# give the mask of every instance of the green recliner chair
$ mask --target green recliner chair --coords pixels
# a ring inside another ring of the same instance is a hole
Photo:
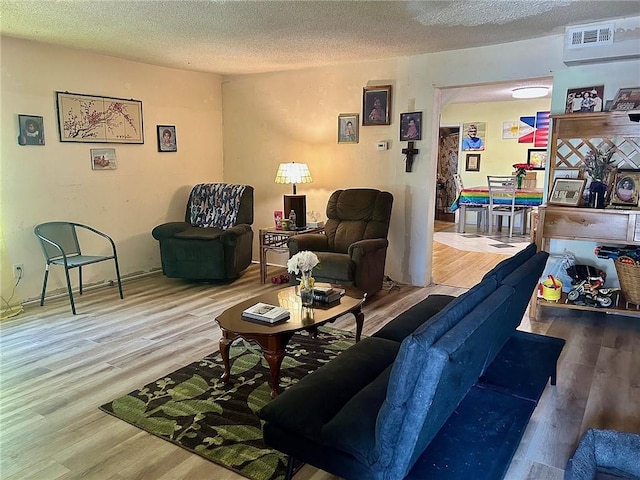
[[[187,204],[184,222],[172,222],[159,225],[152,230],[153,237],[159,241],[163,273],[168,277],[198,280],[223,280],[234,279],[252,263],[253,230],[251,226],[254,218],[253,203],[254,190],[252,186],[220,183],[200,184],[193,187]]]
[[[393,201],[392,193],[366,188],[336,190],[329,198],[326,210],[327,219],[324,233],[316,234],[302,234],[291,237],[288,241],[289,257],[300,251],[306,250],[313,251],[319,257],[320,265],[314,269],[313,276],[316,281],[355,286],[364,292],[370,295],[380,290],[383,284],[387,248],[389,243],[387,239]],[[297,283],[293,276],[292,283]]]

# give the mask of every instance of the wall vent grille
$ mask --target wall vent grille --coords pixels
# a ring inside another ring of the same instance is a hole
[[[602,24],[593,26],[569,28],[567,32],[567,48],[577,48],[597,46],[613,44],[614,38],[614,24]]]

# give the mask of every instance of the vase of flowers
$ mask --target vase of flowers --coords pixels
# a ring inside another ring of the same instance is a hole
[[[304,306],[313,306],[313,293],[314,279],[312,276],[312,271],[319,263],[319,259],[315,253],[308,251],[301,251],[292,256],[287,262],[287,266],[288,272],[300,275],[299,280],[299,291],[303,307]]]
[[[515,171],[516,180],[518,189],[522,189],[522,183],[526,175],[527,171],[531,170],[533,167],[526,163],[517,163],[512,165]]]
[[[591,182],[589,188],[589,205],[595,208],[605,208],[605,197],[607,190],[607,181],[610,174],[614,168],[612,156],[614,151],[610,149],[605,150],[597,149],[589,152],[585,157],[584,162],[588,173],[591,178]]]

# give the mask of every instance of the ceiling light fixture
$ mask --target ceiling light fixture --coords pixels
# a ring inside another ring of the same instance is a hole
[[[522,99],[537,98],[546,96],[550,90],[546,87],[523,87],[512,90],[512,94],[513,98]]]

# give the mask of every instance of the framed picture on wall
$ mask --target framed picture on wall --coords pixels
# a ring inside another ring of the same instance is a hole
[[[486,144],[485,145],[486,123],[484,122],[472,122],[470,123],[464,123],[463,128],[461,148],[462,151],[481,151],[485,150]]]
[[[158,152],[177,152],[176,126],[171,125],[157,125]]]
[[[91,157],[91,165],[93,170],[112,170],[117,168],[116,153],[115,148],[101,148],[99,149],[90,149]]]
[[[339,114],[338,119],[338,143],[353,144],[357,144],[359,140],[359,115],[354,113],[355,114]]]
[[[400,113],[400,140],[402,141],[421,140],[421,134],[422,112],[414,112],[410,113]]]
[[[531,166],[533,170],[544,170],[546,166],[547,160],[547,149],[528,149],[527,164]]]
[[[479,154],[467,154],[466,157],[466,161],[465,170],[468,171],[480,171],[480,159],[481,155]]]
[[[19,130],[18,143],[23,146],[28,145],[45,145],[43,121],[43,117],[39,116],[19,114],[18,116],[19,122]]]
[[[391,85],[385,85],[381,86],[368,86],[363,88],[363,126],[378,125],[390,125],[391,95]]]
[[[603,100],[604,85],[600,85],[598,86],[594,86],[570,89],[567,90],[565,113],[575,113],[598,112],[602,111],[603,107]]]

